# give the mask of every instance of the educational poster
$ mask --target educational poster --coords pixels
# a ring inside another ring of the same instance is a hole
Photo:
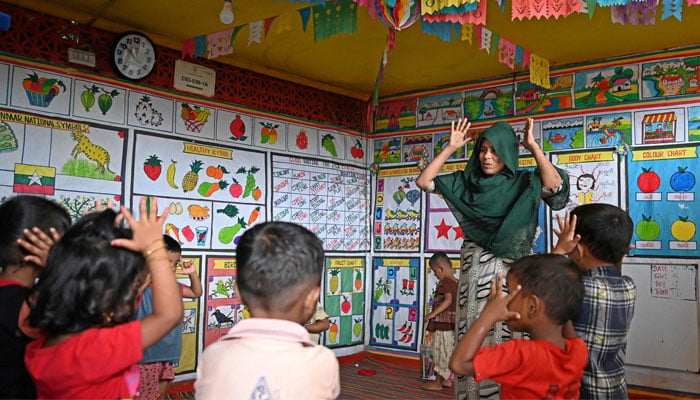
[[[551,226],[558,227],[557,216],[565,217],[565,213],[580,205],[594,203],[605,203],[625,208],[621,200],[621,184],[622,180],[618,156],[613,150],[603,150],[599,151],[556,153],[551,154],[552,163],[567,172],[569,176],[570,198],[564,209],[557,211],[551,210]],[[550,232],[553,246],[557,243],[557,238],[553,231]]]
[[[254,150],[215,146],[199,142],[185,141],[141,133],[136,133],[133,161],[133,183],[132,192],[135,198],[142,194],[158,197],[160,205],[170,207],[170,214],[164,232],[176,239],[185,249],[200,250],[232,250],[245,230],[254,224],[265,221],[266,171],[265,154]]]
[[[693,142],[700,141],[700,107],[688,107],[688,124],[687,128],[688,130],[688,141]]]
[[[504,85],[503,86],[491,87],[468,91],[464,92],[464,116],[471,120],[479,120],[491,118],[499,118],[514,115],[513,96],[513,85]]]
[[[402,162],[416,163],[419,167],[423,167],[433,158],[429,156],[432,154],[432,134],[422,134],[418,135],[402,136],[403,141],[402,148],[403,158]]]
[[[697,301],[697,265],[664,265],[652,264],[651,269],[651,296],[656,298],[675,299],[689,301]]]
[[[199,323],[198,319],[200,299],[183,298],[182,341],[182,351],[179,363],[175,368],[176,373],[194,372],[196,370],[198,349]],[[176,271],[176,277],[179,283],[188,286],[192,286],[188,275],[179,273],[182,269],[182,265],[189,263],[194,265],[198,275],[201,280],[201,258],[197,256],[183,256],[181,260],[181,264]]]
[[[152,95],[154,94],[132,91],[128,92],[127,124],[139,128],[144,128],[167,132],[173,132],[173,111],[175,102],[173,99]]]
[[[667,97],[688,94],[697,94],[699,87],[698,85],[700,65],[700,56],[687,57],[689,58],[665,60],[642,64],[642,98],[648,98]]]
[[[401,163],[402,141],[400,137],[393,137],[395,138],[377,139],[374,140],[374,163],[380,164],[397,163]]]
[[[206,139],[214,139],[216,135],[215,122],[216,122],[215,109],[206,105],[189,102],[183,102],[179,101],[174,104],[176,109],[175,116],[175,133]]]
[[[68,115],[71,104],[71,94],[72,80],[69,76],[56,74],[46,71],[30,68],[26,68],[18,66],[14,66],[12,75],[11,98],[10,104],[15,107],[34,110],[39,113],[44,114],[50,113],[57,114]]]
[[[573,86],[573,74],[566,74],[550,78],[551,89],[545,89],[530,82],[529,80],[517,82],[517,87],[515,95],[515,106],[517,114],[530,114],[544,112],[554,112],[572,108],[573,104],[572,88]]]
[[[377,112],[375,122],[375,132],[392,131],[407,128],[414,128],[416,125],[416,105],[417,101],[414,97],[410,99],[401,100],[384,103],[380,103],[377,108]]]
[[[638,81],[639,77],[637,65],[616,66],[618,67],[584,71],[575,73],[575,107],[585,107],[599,105],[606,105],[639,100],[639,85]]]
[[[223,142],[251,146],[252,144],[253,117],[242,113],[219,109],[216,113],[216,140]]]
[[[236,261],[234,257],[215,257],[207,256],[206,260],[207,266],[207,272],[204,282],[205,309],[206,313],[205,319],[204,348],[223,337],[238,321],[249,317],[249,313],[241,303],[234,289],[236,278]]]
[[[583,117],[574,117],[572,118],[565,118],[546,121],[542,123],[542,150],[545,151],[559,150],[580,149],[584,147],[584,122]]]
[[[328,347],[341,347],[358,344],[363,344],[365,327],[365,283],[366,261],[365,257],[349,258],[326,257],[324,282],[324,309],[329,316],[330,328],[322,334],[322,343]]]
[[[442,94],[429,96],[418,99],[417,110],[418,116],[417,127],[448,124],[463,117],[463,92],[453,92]]]
[[[113,195],[102,193],[63,190],[56,190],[54,194],[54,200],[66,208],[73,223],[86,214],[97,210],[98,202],[105,210],[111,202],[113,210],[118,212],[121,205],[121,195]]]
[[[374,232],[374,251],[382,251],[416,252],[419,248],[421,230],[421,190],[416,186],[415,180],[421,172],[414,166],[403,166],[405,167],[384,168],[379,171],[377,179],[377,187]]]
[[[635,134],[634,145],[672,144],[680,142],[685,142],[685,130],[686,126],[685,117],[685,110],[682,108],[675,108],[671,109],[662,109],[638,111],[634,113]]]
[[[323,242],[325,251],[368,251],[370,247],[369,184],[369,172],[364,168],[316,159],[294,157],[272,154],[272,220],[297,223],[314,232]]]
[[[78,197],[81,204],[84,197],[93,202],[99,199],[112,199],[119,204],[123,191],[123,183],[121,179],[124,169],[124,153],[126,138],[125,133],[115,128],[4,110],[0,110],[0,179],[8,185],[5,194],[36,194],[50,196],[59,201],[65,200],[69,203]]]
[[[434,148],[433,158],[442,152],[442,151],[449,143],[451,135],[451,130],[446,132],[439,132],[433,134],[433,150]],[[457,160],[466,158],[466,152],[464,147],[458,149],[452,154],[450,156],[447,160]]]
[[[682,146],[678,147],[645,148],[632,151],[628,160],[629,182],[629,213],[635,225],[632,244],[636,247],[629,252],[634,255],[669,256],[689,257],[698,255],[698,243],[697,226],[700,209],[696,195],[697,187],[697,177],[700,172],[700,160],[698,156],[698,146]]]
[[[347,134],[345,135],[345,148],[346,150],[345,159],[354,164],[365,166],[370,163],[368,160],[369,152],[365,150],[369,148],[369,139]]]
[[[522,144],[524,139],[525,133],[525,128],[526,122],[522,121],[524,122],[510,123],[518,139],[519,155],[530,155],[530,152]],[[538,145],[542,146],[542,135],[541,122],[537,121],[533,121],[533,126],[532,133]]]
[[[319,132],[317,129],[290,123],[288,126],[288,130],[286,139],[287,141],[287,150],[292,153],[296,153],[307,156],[314,155],[318,155],[319,151],[319,141],[320,143]]]
[[[426,193],[427,209],[425,223],[425,252],[432,252],[441,251],[450,252],[459,252],[464,238],[462,230],[453,214],[449,208],[442,195],[435,193]],[[441,170],[441,174],[446,174],[464,170],[466,166],[467,162],[453,162],[444,164]]]
[[[76,79],[74,82],[73,93],[73,103],[72,112],[74,116],[82,118],[120,125],[125,125],[127,93],[125,89],[90,81]]]
[[[546,234],[545,235],[546,230],[545,211],[548,207],[541,199],[538,211],[538,224],[535,231],[535,237],[534,237],[531,249],[533,254],[543,253],[547,251]],[[532,172],[537,168],[537,164],[535,158],[530,156],[531,157],[520,157],[518,161],[519,162],[518,169],[528,170]]]
[[[424,317],[426,315],[431,312],[439,281],[431,271],[429,261],[432,254],[428,254],[424,260],[424,297],[423,329],[423,338],[422,343],[427,344],[431,343],[433,338],[433,332],[429,332],[426,330],[428,321]],[[461,273],[460,259],[458,258],[451,258],[450,260],[454,276],[458,281]]]
[[[286,140],[285,140],[287,133],[286,131],[287,125],[279,121],[273,119],[260,117],[254,117],[253,131],[253,136],[252,143],[256,146],[264,147],[269,149],[286,150]]]
[[[343,160],[345,155],[345,142],[344,135],[336,132],[321,130],[319,132],[320,142],[319,155],[326,159]]]
[[[372,268],[372,302],[369,345],[416,351],[417,347],[421,314],[419,308],[420,276],[420,258],[374,258]]]
[[[0,104],[6,105],[8,101],[9,91],[9,83],[10,67],[8,64],[0,63]]]
[[[604,147],[613,147],[625,144],[631,144],[632,136],[632,120],[630,111],[618,113],[593,115],[588,115],[586,118],[585,132],[587,148]]]
[[[489,126],[483,126],[485,127],[477,128],[471,127],[468,132],[467,135],[469,139],[466,146],[466,158],[470,158],[473,152],[476,143],[478,138],[483,134]]]

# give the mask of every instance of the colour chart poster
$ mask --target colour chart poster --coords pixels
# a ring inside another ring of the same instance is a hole
[[[324,292],[324,308],[329,317],[331,326],[323,335],[323,344],[328,347],[340,347],[364,343],[365,311],[365,271],[366,259],[362,257],[343,258],[327,257],[326,262]]]
[[[421,191],[415,184],[415,180],[421,172],[416,166],[405,166],[392,168],[383,168],[378,172],[374,230],[374,249],[380,251],[414,252],[418,250],[420,245],[422,196]]]
[[[697,186],[697,177],[700,172],[700,158],[698,158],[698,146],[680,146],[676,147],[645,148],[632,151],[628,160],[629,178],[629,212],[635,226],[632,242],[635,247],[629,253],[635,255],[668,256],[680,256],[684,257],[697,256],[698,250],[697,226],[700,207],[696,196]]]
[[[359,167],[315,159],[276,155],[272,155],[273,192],[272,199],[272,219],[300,224],[315,233],[324,243],[325,251],[368,251],[370,238],[369,229],[370,220],[369,213],[369,174],[367,170]]]
[[[206,309],[204,343],[205,347],[221,338],[240,320],[249,317],[247,310],[241,303],[235,291],[236,273],[236,260],[232,257],[207,257],[207,274],[205,280],[204,291],[206,298]]]
[[[180,359],[178,364],[175,368],[175,373],[195,372],[197,361],[197,347],[199,332],[199,326],[198,319],[200,298],[183,298],[182,342],[182,349]],[[181,260],[182,265],[190,263],[195,267],[197,274],[201,281],[201,258],[196,256],[183,256]],[[191,286],[191,282],[188,275],[179,273],[183,267],[179,266],[176,272],[177,281],[182,285]]]
[[[417,347],[420,319],[419,301],[420,281],[420,258],[386,258],[374,258],[372,266],[372,300],[370,345],[415,351]]]

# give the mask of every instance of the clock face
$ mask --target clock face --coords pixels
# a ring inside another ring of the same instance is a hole
[[[125,78],[133,80],[140,80],[146,77],[153,71],[156,61],[155,47],[149,38],[143,34],[136,32],[126,32],[117,39],[113,47],[112,54],[112,62],[118,73]]]

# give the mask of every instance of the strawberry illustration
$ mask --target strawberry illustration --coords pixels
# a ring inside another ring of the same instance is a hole
[[[162,169],[162,162],[155,154],[148,157],[148,159],[144,163],[144,172],[150,179],[154,181],[158,179],[161,173]]]
[[[296,144],[298,148],[303,150],[307,148],[308,146],[308,138],[306,133],[305,130],[300,130],[296,138]]]

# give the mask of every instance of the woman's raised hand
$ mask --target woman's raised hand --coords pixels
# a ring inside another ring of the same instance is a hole
[[[522,145],[533,154],[539,147],[533,133],[534,122],[533,118],[528,118],[525,125],[525,132]]]
[[[456,121],[452,121],[451,131],[451,135],[449,145],[454,148],[461,148],[465,146],[468,142],[470,138],[468,131],[471,125],[467,117]]]

